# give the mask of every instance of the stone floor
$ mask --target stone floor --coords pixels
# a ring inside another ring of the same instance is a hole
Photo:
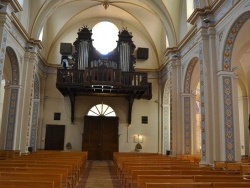
[[[115,173],[113,166],[113,161],[88,161],[87,164],[86,168],[78,183],[75,187],[76,188],[120,188],[122,187],[119,180]]]

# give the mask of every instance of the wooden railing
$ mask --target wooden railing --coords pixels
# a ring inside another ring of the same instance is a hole
[[[135,87],[144,86],[148,86],[147,73],[131,72],[122,72],[122,71],[118,69],[102,68],[88,68],[84,70],[64,69],[58,69],[57,76],[57,84],[73,85],[77,85],[79,84],[84,86],[89,85],[101,85],[122,86],[132,86],[130,87],[137,86]]]

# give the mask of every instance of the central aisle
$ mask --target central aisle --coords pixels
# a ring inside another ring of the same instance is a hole
[[[122,187],[114,171],[113,165],[113,161],[87,161],[87,165],[82,176],[81,177],[79,183],[74,187],[77,188],[120,188]]]

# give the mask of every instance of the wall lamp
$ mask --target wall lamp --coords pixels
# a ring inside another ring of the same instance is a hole
[[[143,136],[139,134],[137,135],[135,135],[134,138],[134,142],[137,143],[135,147],[135,151],[138,152],[142,149],[142,147],[141,143],[143,143]]]
[[[211,23],[212,21],[212,19],[208,17],[207,17],[202,20],[202,21],[207,24]]]
[[[143,136],[139,134],[137,135],[135,135],[134,138],[134,143],[143,143]]]

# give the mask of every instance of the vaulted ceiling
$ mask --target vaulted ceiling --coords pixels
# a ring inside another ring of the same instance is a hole
[[[164,52],[166,48],[166,43],[165,38],[168,36],[169,46],[175,46],[178,42],[177,34],[179,29],[178,25],[181,13],[181,0],[100,0],[32,0],[30,6],[31,13],[30,16],[30,26],[28,29],[31,37],[38,38],[43,27],[44,29],[44,34],[43,43],[44,47],[43,54],[48,64],[52,66],[60,64],[58,61],[59,57],[59,46],[60,42],[74,42],[77,36],[78,29],[84,25],[86,25],[92,29],[95,24],[101,21],[110,21],[117,25],[118,29],[126,28],[133,33],[135,45],[137,46],[148,47],[151,49],[150,55],[152,58],[145,68],[145,65],[143,65],[145,69],[157,69],[161,66]],[[107,6],[105,10],[105,5]]]

